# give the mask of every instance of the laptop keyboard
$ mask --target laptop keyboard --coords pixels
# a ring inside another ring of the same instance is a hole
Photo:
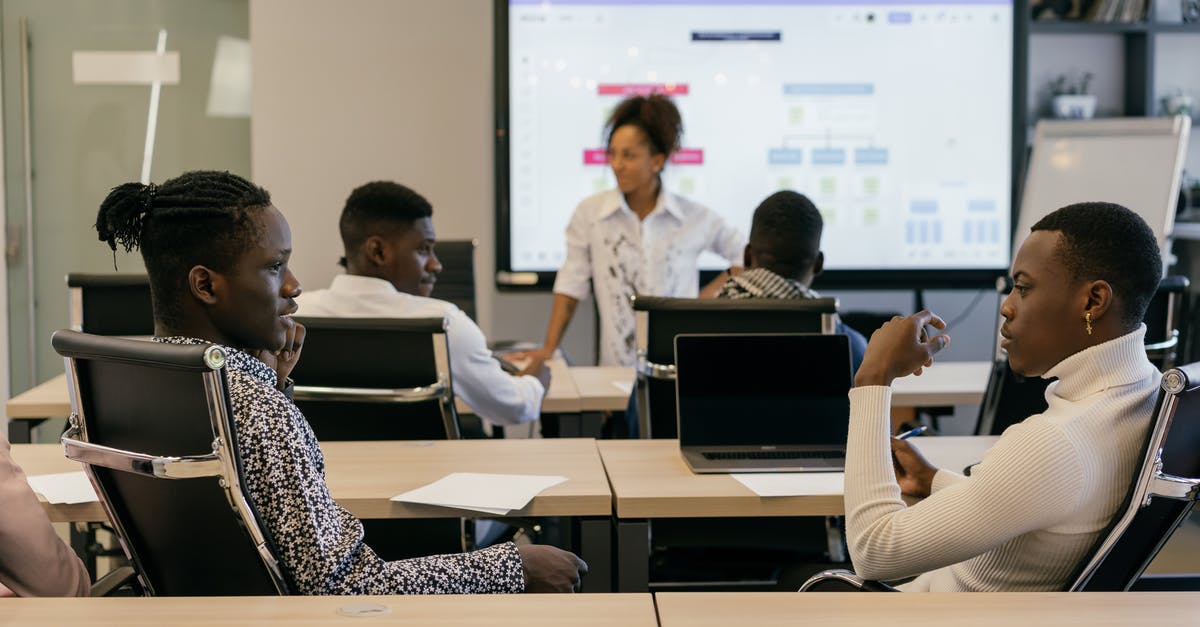
[[[844,451],[756,451],[734,452],[707,452],[702,454],[706,460],[743,460],[766,459],[835,459],[845,457]]]

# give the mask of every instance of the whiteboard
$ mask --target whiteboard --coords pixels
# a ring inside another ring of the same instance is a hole
[[[1076,202],[1101,201],[1117,203],[1134,211],[1145,219],[1156,235],[1164,260],[1168,259],[1169,245],[1191,123],[1187,115],[1167,118],[1121,118],[1097,120],[1041,120],[1038,125],[1013,240],[1013,260],[1033,224],[1056,209]]]

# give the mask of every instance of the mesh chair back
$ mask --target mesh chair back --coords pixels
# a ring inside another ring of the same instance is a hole
[[[419,440],[459,438],[459,429],[454,406],[444,318],[398,319],[296,317],[297,321],[305,325],[306,333],[302,356],[290,375],[295,382],[294,399],[321,441],[356,440]]]
[[[474,255],[477,242],[473,240],[438,240],[436,247],[436,254],[442,264],[443,268],[437,279],[432,296],[453,303],[466,313],[472,320],[476,320],[476,295],[475,288]]]
[[[71,428],[62,438],[68,457],[83,462],[127,556],[137,570],[143,587],[151,594],[164,596],[269,595],[284,593],[289,589],[277,564],[274,547],[241,483],[242,470],[225,377],[223,350],[208,345],[182,346],[61,331],[51,339],[55,350],[66,359],[72,398]]]
[[[1124,591],[1131,587],[1192,509],[1200,491],[1200,363],[1195,363],[1165,372],[1155,411],[1155,419],[1147,437],[1140,471],[1122,507],[1068,588],[1075,591]]]
[[[638,371],[638,406],[642,437],[659,438],[677,438],[674,368],[674,340],[676,335],[690,333],[833,333],[837,303],[833,298],[785,300],[775,299],[684,299],[653,297],[636,297],[633,306],[637,313]]]
[[[97,274],[71,273],[66,277],[70,295],[71,327],[76,330],[99,335],[153,335],[154,329],[150,286],[147,275]]]

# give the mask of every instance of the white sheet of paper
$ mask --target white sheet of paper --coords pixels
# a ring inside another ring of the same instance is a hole
[[[809,472],[807,473],[742,473],[729,475],[758,495],[766,497],[777,496],[838,495],[844,494],[844,472]]]
[[[561,476],[523,475],[483,473],[452,473],[437,481],[393,497],[393,501],[419,503],[479,511],[495,515],[504,515],[511,511],[523,508],[543,490],[568,480]]]
[[[611,381],[612,385],[626,395],[631,393],[633,388],[634,382],[630,381]]]
[[[33,491],[40,494],[49,502],[53,504],[75,504],[89,502],[95,502],[99,500],[84,472],[80,471],[51,474],[28,476],[27,480]]]

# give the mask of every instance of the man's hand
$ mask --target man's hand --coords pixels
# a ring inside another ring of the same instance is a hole
[[[933,479],[938,469],[930,464],[908,441],[894,437],[890,439],[897,481],[903,494],[921,498],[927,497],[931,492]]]
[[[950,344],[950,337],[944,333],[931,336],[926,330],[927,325],[937,330],[944,330],[946,325],[943,319],[925,310],[908,317],[896,316],[872,334],[862,363],[855,377],[855,386],[876,385],[890,385],[894,379],[912,374],[920,375],[924,368],[932,365],[934,355]]]
[[[286,381],[290,373],[299,359],[306,332],[304,326],[289,317],[291,324],[286,333],[283,347],[278,351],[261,350],[250,353],[271,368],[277,373],[277,388],[283,390],[286,385]]]
[[[517,549],[521,558],[524,571],[526,592],[533,593],[562,592],[576,592],[580,589],[582,576],[588,572],[588,565],[574,554],[548,545],[518,545]]]

